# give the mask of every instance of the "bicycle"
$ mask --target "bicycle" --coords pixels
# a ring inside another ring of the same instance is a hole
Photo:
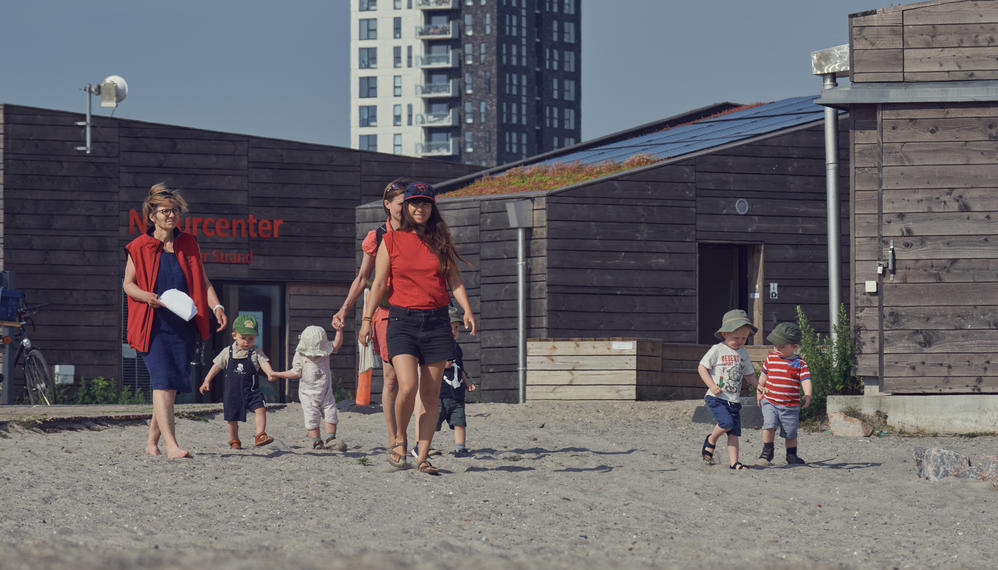
[[[55,391],[53,374],[41,350],[33,344],[27,335],[25,329],[30,325],[33,331],[34,325],[32,318],[46,303],[29,306],[24,303],[22,299],[18,307],[18,326],[11,326],[14,330],[12,337],[4,338],[5,343],[17,343],[17,351],[10,369],[14,369],[20,364],[23,356],[23,369],[29,402],[33,405],[38,404],[52,405]]]

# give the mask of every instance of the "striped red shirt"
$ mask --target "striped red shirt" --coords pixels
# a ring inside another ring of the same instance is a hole
[[[798,356],[788,359],[781,357],[777,352],[772,352],[767,357],[762,366],[762,373],[767,375],[765,386],[768,391],[762,397],[774,404],[786,406],[800,406],[801,382],[810,379],[810,374],[806,362]]]

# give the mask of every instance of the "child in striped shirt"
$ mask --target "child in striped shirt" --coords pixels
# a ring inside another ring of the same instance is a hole
[[[766,340],[774,345],[773,352],[769,354],[763,364],[759,384],[766,387],[765,393],[758,396],[763,417],[763,448],[760,458],[771,465],[774,455],[775,428],[779,425],[781,437],[785,438],[786,450],[786,460],[788,465],[802,465],[806,463],[797,455],[798,441],[798,430],[801,406],[801,389],[804,394],[803,407],[808,407],[812,398],[812,384],[808,367],[805,361],[796,354],[801,340],[801,332],[797,325],[789,322],[778,323]]]

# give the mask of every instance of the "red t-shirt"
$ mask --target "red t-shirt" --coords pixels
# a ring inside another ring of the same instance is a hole
[[[439,259],[415,233],[394,231],[383,236],[391,261],[391,270],[389,290],[389,302],[395,306],[416,309],[435,309],[449,304],[449,296],[446,279],[439,271]]]

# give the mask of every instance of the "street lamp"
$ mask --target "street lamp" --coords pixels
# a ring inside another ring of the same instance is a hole
[[[517,347],[518,353],[518,371],[519,403],[525,403],[526,344],[526,262],[525,239],[526,229],[532,227],[532,213],[533,207],[531,198],[530,199],[514,200],[506,202],[506,210],[510,227],[517,229],[517,301],[518,323]]]
[[[85,146],[77,146],[76,150],[83,151],[87,154],[91,154],[91,130],[92,96],[98,94],[101,98],[101,108],[115,108],[119,102],[126,98],[128,90],[127,83],[123,77],[116,75],[110,75],[99,84],[86,84],[82,89],[86,94],[86,120],[82,122],[77,122],[77,126],[85,126]]]

